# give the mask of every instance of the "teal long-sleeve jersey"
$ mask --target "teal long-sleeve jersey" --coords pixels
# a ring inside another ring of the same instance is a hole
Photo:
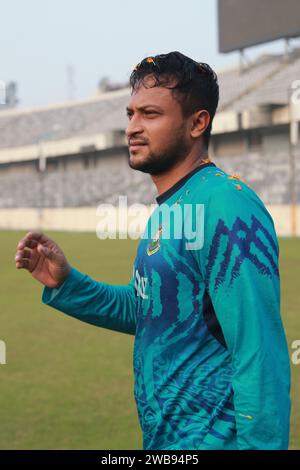
[[[290,371],[288,350],[280,313],[280,282],[278,266],[278,244],[271,216],[257,195],[243,182],[217,168],[214,163],[206,163],[188,174],[166,192],[157,198],[158,205],[150,217],[144,234],[139,243],[131,281],[127,286],[113,286],[94,280],[72,267],[70,274],[58,289],[44,288],[42,299],[44,303],[81,320],[104,328],[135,335],[133,364],[135,378],[134,393],[143,436],[143,449],[288,449],[289,434],[290,398]]]

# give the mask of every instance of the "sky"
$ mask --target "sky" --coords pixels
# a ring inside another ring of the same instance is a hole
[[[217,0],[153,0],[146,2],[135,0],[0,0],[0,81],[14,81],[18,83],[20,106],[30,107],[64,102],[70,98],[77,99],[89,98],[95,94],[99,80],[106,76],[113,82],[127,82],[133,66],[146,56],[177,50],[197,60],[209,63],[216,71],[238,63],[238,53],[222,54],[218,53]],[[272,52],[283,51],[283,41],[276,41],[268,45],[254,47],[247,50],[248,58],[254,57],[262,52]]]

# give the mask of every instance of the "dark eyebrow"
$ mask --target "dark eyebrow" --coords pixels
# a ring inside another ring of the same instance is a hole
[[[142,107],[137,107],[137,110],[140,111],[144,111],[148,108],[152,108],[157,110],[159,111],[163,111],[162,108],[156,105],[154,105],[148,104],[150,105],[140,106]],[[127,113],[132,113],[133,111],[133,109],[127,106],[126,109]]]

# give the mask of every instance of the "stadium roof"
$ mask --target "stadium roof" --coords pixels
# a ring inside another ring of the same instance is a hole
[[[67,103],[32,109],[24,109],[20,108],[0,112],[0,149],[1,155],[6,149],[21,148],[37,145],[41,142],[55,142],[84,138],[116,130],[125,130],[127,120],[125,111],[130,95],[129,89],[125,89],[101,94],[88,100]],[[219,73],[220,93],[219,116],[224,112],[231,111],[236,113],[254,107],[258,107],[266,104],[284,106],[288,104],[288,91],[293,81],[300,78],[300,50],[296,49],[292,58],[288,61],[281,55],[269,55],[260,57],[249,67],[242,72],[238,67]]]
[[[97,97],[88,100],[63,104],[35,109],[17,109],[0,112],[0,149],[19,146],[20,147],[37,144],[44,141],[57,141],[66,139],[83,137],[103,133],[109,131],[125,128],[127,120],[125,110],[130,94],[128,89],[111,92],[102,94]]]

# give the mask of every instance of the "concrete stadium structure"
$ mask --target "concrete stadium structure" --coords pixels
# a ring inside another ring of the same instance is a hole
[[[155,189],[149,177],[128,167],[128,152],[124,132],[127,122],[125,108],[130,96],[129,88],[100,94],[88,100],[61,104],[37,109],[17,109],[5,110],[0,113],[0,229],[31,229],[94,230],[97,222],[96,209],[100,203],[117,204],[119,195],[127,195],[129,204],[140,203],[149,205],[155,203]],[[237,67],[219,72],[220,94],[219,109],[214,121],[210,156],[215,163],[230,174],[237,173],[257,192],[272,214],[280,235],[300,235],[300,145],[296,140],[300,117],[300,50],[296,49],[288,57],[283,55],[267,55],[259,57],[255,62],[242,70]],[[294,136],[293,145],[289,140],[292,127]]]

